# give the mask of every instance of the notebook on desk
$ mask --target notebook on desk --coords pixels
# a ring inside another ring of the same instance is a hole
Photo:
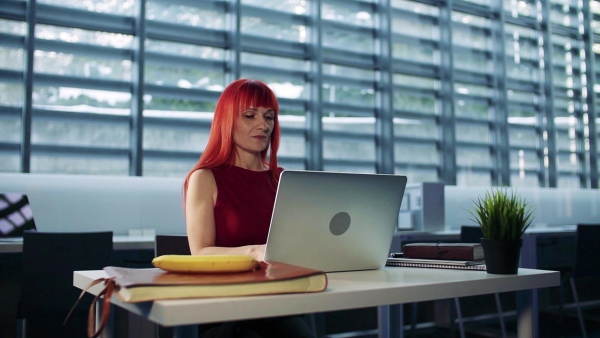
[[[368,174],[286,170],[281,174],[266,247],[265,260],[273,260],[322,270],[327,272],[378,269],[385,266],[397,221],[400,207],[407,181],[407,176],[378,174]]]
[[[24,231],[35,231],[36,227],[28,197],[27,195],[20,193],[0,193],[0,241],[22,241],[22,236]]]

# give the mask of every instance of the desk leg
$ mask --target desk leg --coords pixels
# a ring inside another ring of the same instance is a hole
[[[404,323],[403,308],[403,304],[396,304],[390,306],[390,338],[404,338]]]
[[[108,305],[112,307],[105,327],[100,337],[103,338],[114,338],[114,311],[115,309],[113,305]],[[104,299],[100,299],[96,301],[95,325],[96,331],[100,327],[101,321],[101,317],[103,306],[102,304]]]
[[[537,288],[532,290],[517,291],[517,315],[518,337],[523,338],[531,338],[539,336],[538,327],[539,318],[538,311],[538,292]]]
[[[518,331],[519,337],[539,337],[539,304],[538,289],[526,290],[517,292],[517,301]],[[538,269],[538,259],[537,244],[538,234],[525,234],[523,237],[523,243],[521,255],[520,267],[534,269]]]
[[[199,332],[198,331],[198,325],[189,325],[185,326],[180,326],[174,327],[173,332],[173,338],[193,338],[198,337]]]
[[[382,306],[378,306],[378,338],[390,338],[390,306],[386,305]]]
[[[397,304],[393,305],[379,306],[378,309],[378,338],[403,338],[403,325],[404,325],[402,304]]]

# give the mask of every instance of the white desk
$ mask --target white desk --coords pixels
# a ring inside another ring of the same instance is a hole
[[[329,311],[376,306],[384,306],[380,312],[389,317],[389,311],[385,311],[387,305],[417,302],[500,292],[527,290],[526,295],[531,293],[531,289],[560,286],[560,272],[526,269],[520,269],[518,275],[495,275],[480,271],[390,267],[382,270],[332,273],[328,274],[329,284],[326,291],[318,293],[201,299],[167,300],[134,304],[124,303],[113,296],[113,303],[127,310],[164,326],[179,326],[286,315]],[[519,337],[533,337],[535,332],[532,311],[532,296],[525,296],[520,303],[518,314]],[[74,271],[74,286],[83,289],[93,280],[107,276],[103,271]],[[380,318],[379,337],[390,337],[390,325],[399,325],[394,318]],[[88,291],[96,294],[102,287],[98,285]]]
[[[154,236],[137,236],[117,235],[113,235],[113,250],[142,250],[147,249],[154,250]],[[22,238],[20,239],[16,239],[9,241],[4,241],[0,239],[0,253],[22,253],[23,242]]]

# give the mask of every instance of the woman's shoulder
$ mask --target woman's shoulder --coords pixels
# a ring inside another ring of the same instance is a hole
[[[208,183],[214,183],[214,176],[212,170],[207,168],[204,168],[196,170],[190,175],[189,182],[190,184],[194,185],[198,184],[202,185],[206,185]]]

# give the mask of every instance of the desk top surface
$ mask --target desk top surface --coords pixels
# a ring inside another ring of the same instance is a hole
[[[113,238],[113,250],[142,250],[147,249],[154,250],[154,236],[138,236],[116,235]],[[23,242],[22,238],[13,238],[4,240],[0,239],[0,253],[18,253],[22,252]]]
[[[328,273],[328,288],[325,292],[241,297],[207,298],[176,300],[164,300],[134,304],[124,303],[113,297],[113,303],[160,324],[168,326],[206,323],[296,314],[328,311],[415,302],[492,293],[550,287],[560,285],[560,272],[528,269],[520,269],[518,275],[496,275],[481,271],[441,269],[387,267],[380,270]],[[74,275],[74,286],[83,289],[96,279],[107,276],[103,270],[95,271],[76,271]],[[96,294],[102,287],[97,284],[88,291]]]

